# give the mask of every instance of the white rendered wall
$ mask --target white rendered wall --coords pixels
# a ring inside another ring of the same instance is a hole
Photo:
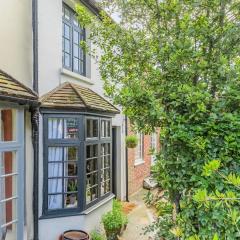
[[[8,73],[26,85],[32,88],[32,15],[31,0],[0,0],[0,19],[1,17],[0,26],[0,69]]]
[[[0,69],[6,72],[28,87],[32,89],[32,71],[33,67],[32,60],[32,11],[31,0],[0,0]],[[31,125],[30,114],[26,109],[25,120],[25,159],[22,159],[22,168],[25,164],[25,206],[25,227],[26,239],[31,240],[33,235],[33,230],[32,195],[33,189],[32,190],[33,176],[33,151],[31,137]]]

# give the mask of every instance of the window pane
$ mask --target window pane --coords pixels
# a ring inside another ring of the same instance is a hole
[[[51,139],[60,139],[64,138],[69,139],[77,138],[78,136],[78,123],[76,118],[68,118],[64,119],[60,118],[49,118],[48,121],[48,138]]]
[[[98,137],[98,120],[96,119],[87,119],[87,138],[94,138]]]
[[[102,159],[102,163],[101,167],[104,168],[106,168],[110,166],[110,155],[106,155],[108,156],[103,156]]]
[[[15,141],[16,139],[16,110],[12,109],[0,109],[0,141]]]
[[[143,135],[141,134],[136,135],[138,136],[138,144],[136,148],[136,160],[143,160]]]
[[[101,185],[101,195],[105,195],[106,193],[110,192],[110,180],[109,180],[105,182],[102,182]]]
[[[62,194],[58,194],[56,195],[49,195],[48,198],[48,209],[52,210],[55,209],[61,209],[62,207]]]
[[[64,24],[64,37],[68,39],[70,39],[70,27],[66,24]]]
[[[87,181],[86,179],[87,188],[90,188],[98,184],[98,174],[97,172],[93,172],[95,173],[87,174]]]
[[[66,118],[68,119],[64,119],[64,138],[73,139],[78,137],[78,123],[76,118]]]
[[[110,154],[110,143],[103,143],[105,144],[101,144],[101,155],[106,155]]]
[[[78,157],[78,152],[77,147],[67,147],[63,148],[65,149],[65,156],[64,161],[77,161]]]
[[[87,145],[86,148],[86,155],[87,159],[97,157],[98,155],[98,145],[96,144],[94,145]]]
[[[75,31],[74,30],[73,37],[73,42],[78,45],[79,45],[80,41],[79,36],[79,32]]]
[[[66,53],[64,53],[64,66],[69,67],[71,66],[70,61],[70,55]]]
[[[59,162],[63,161],[63,148],[61,147],[49,147],[48,150],[48,161],[51,162]]]
[[[110,169],[108,168],[103,170],[102,171],[101,177],[102,181],[105,181],[110,179]]]
[[[78,190],[78,186],[77,182],[78,183],[76,178],[65,178],[65,184],[64,182],[65,186],[65,193],[73,192],[77,192]]]
[[[49,118],[48,121],[48,138],[51,139],[59,139],[63,138],[63,120],[60,118]]]
[[[76,162],[68,162],[70,163],[65,163],[65,174],[63,175],[68,176],[77,176],[78,169],[77,164]]]
[[[1,168],[0,169],[0,175],[11,174],[16,173],[17,171],[17,166],[15,152],[3,152],[0,157],[0,164]]]
[[[97,170],[98,169],[97,162],[97,158],[93,159],[87,161],[86,170],[87,173],[90,173]]]
[[[79,23],[76,15],[74,15],[74,17],[73,21],[74,25],[78,27],[79,25]]]
[[[0,200],[2,200],[14,197],[18,196],[17,191],[17,176],[18,178],[17,172],[16,153],[14,152],[2,152],[0,155],[0,180]]]
[[[74,71],[80,72],[79,71],[79,59],[78,58],[74,58]]]
[[[70,54],[70,41],[66,39],[64,39],[64,50],[65,52]]]
[[[77,195],[77,193],[72,193],[68,194],[65,194],[64,199],[64,208],[76,208],[78,204]]]
[[[49,163],[48,166],[48,176],[49,178],[54,177],[58,177],[62,176],[62,163]]]
[[[68,8],[64,7],[64,16],[66,20],[70,20],[70,12]]]
[[[75,44],[74,45],[74,57],[79,58],[80,57],[79,54],[79,46]]]
[[[61,193],[62,191],[62,178],[57,178],[55,179],[49,179],[48,182],[48,192],[49,194],[54,193]]]
[[[0,239],[4,239],[8,240],[17,239],[17,223],[18,219],[17,214],[18,200],[16,199],[14,199],[9,201],[1,203],[0,204],[0,214],[1,212],[0,219]]]
[[[101,123],[101,137],[108,137],[112,136],[110,134],[110,121],[108,120],[102,120]]]
[[[98,186],[96,186],[92,188],[87,188],[86,193],[86,203],[88,204],[98,198]]]

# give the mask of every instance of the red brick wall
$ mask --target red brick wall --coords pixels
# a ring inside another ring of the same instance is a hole
[[[149,152],[151,148],[151,136],[149,135],[145,135],[143,140],[144,148],[144,155],[143,153],[144,159],[144,163],[139,165],[135,165],[135,161],[136,159],[135,154],[136,150],[135,148],[131,149],[132,148],[128,148],[128,181],[129,195],[130,195],[138,191],[143,185],[143,180],[150,175],[151,161],[151,156]],[[131,127],[129,123],[128,128],[128,135],[134,135],[136,134],[131,131]],[[159,143],[157,143],[158,149],[159,147]]]

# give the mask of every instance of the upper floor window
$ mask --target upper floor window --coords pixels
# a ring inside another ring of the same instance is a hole
[[[80,45],[81,41],[85,41],[86,37],[85,29],[81,27],[79,23],[75,12],[63,3],[62,24],[62,57],[63,67],[69,70],[80,74],[86,76],[86,55],[84,51]]]

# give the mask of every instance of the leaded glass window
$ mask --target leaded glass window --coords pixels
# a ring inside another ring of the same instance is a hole
[[[85,41],[86,37],[85,29],[81,27],[76,16],[76,14],[74,11],[64,4],[63,3],[62,22],[62,57],[63,67],[80,74],[85,76],[86,74],[86,55],[83,49],[80,45],[81,41]]]
[[[54,214],[60,211],[72,212],[81,211],[88,208],[107,196],[111,193],[111,160],[112,162],[111,148],[112,144],[110,131],[111,125],[111,120],[106,118],[73,114],[67,116],[55,114],[50,115],[46,114],[44,118],[44,123],[47,127],[44,136],[45,147],[44,148],[46,181],[45,179],[46,194],[44,208],[45,214]],[[102,122],[106,123],[104,128],[105,138],[102,138],[101,130],[99,126]]]

